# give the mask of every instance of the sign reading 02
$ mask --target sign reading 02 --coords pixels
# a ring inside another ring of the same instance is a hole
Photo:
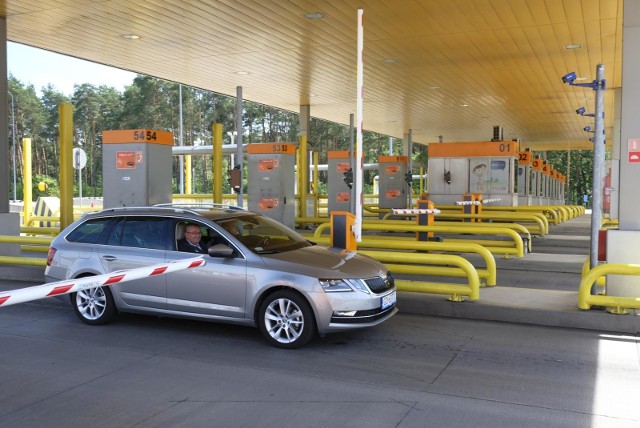
[[[522,151],[524,152],[518,152],[518,163],[524,165],[530,165],[532,162],[532,153],[527,151]]]

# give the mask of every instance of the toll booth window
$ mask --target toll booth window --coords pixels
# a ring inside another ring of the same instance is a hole
[[[72,242],[95,244],[100,242],[102,234],[105,230],[107,225],[111,219],[108,218],[104,219],[96,219],[85,222],[66,236],[67,241]]]

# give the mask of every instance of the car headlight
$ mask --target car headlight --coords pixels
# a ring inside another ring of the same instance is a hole
[[[337,292],[360,291],[366,293],[370,293],[363,281],[359,279],[319,279],[320,283],[325,292]]]
[[[347,283],[344,279],[319,279],[320,284],[325,292],[346,292],[353,291],[351,287]]]

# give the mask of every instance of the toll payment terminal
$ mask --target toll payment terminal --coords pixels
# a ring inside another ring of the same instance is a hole
[[[248,206],[249,210],[257,212],[276,220],[290,227],[294,227],[295,217],[295,165],[296,145],[288,143],[259,143],[247,145],[248,183]]]
[[[170,203],[172,199],[172,159],[173,133],[164,131],[141,129],[132,130],[109,130],[103,132],[103,156],[104,208],[131,206],[146,206],[163,203]]]

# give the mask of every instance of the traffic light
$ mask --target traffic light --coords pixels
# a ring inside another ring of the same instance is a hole
[[[344,176],[344,181],[351,190],[353,183],[353,172],[352,168],[349,168],[349,169],[343,172]]]

